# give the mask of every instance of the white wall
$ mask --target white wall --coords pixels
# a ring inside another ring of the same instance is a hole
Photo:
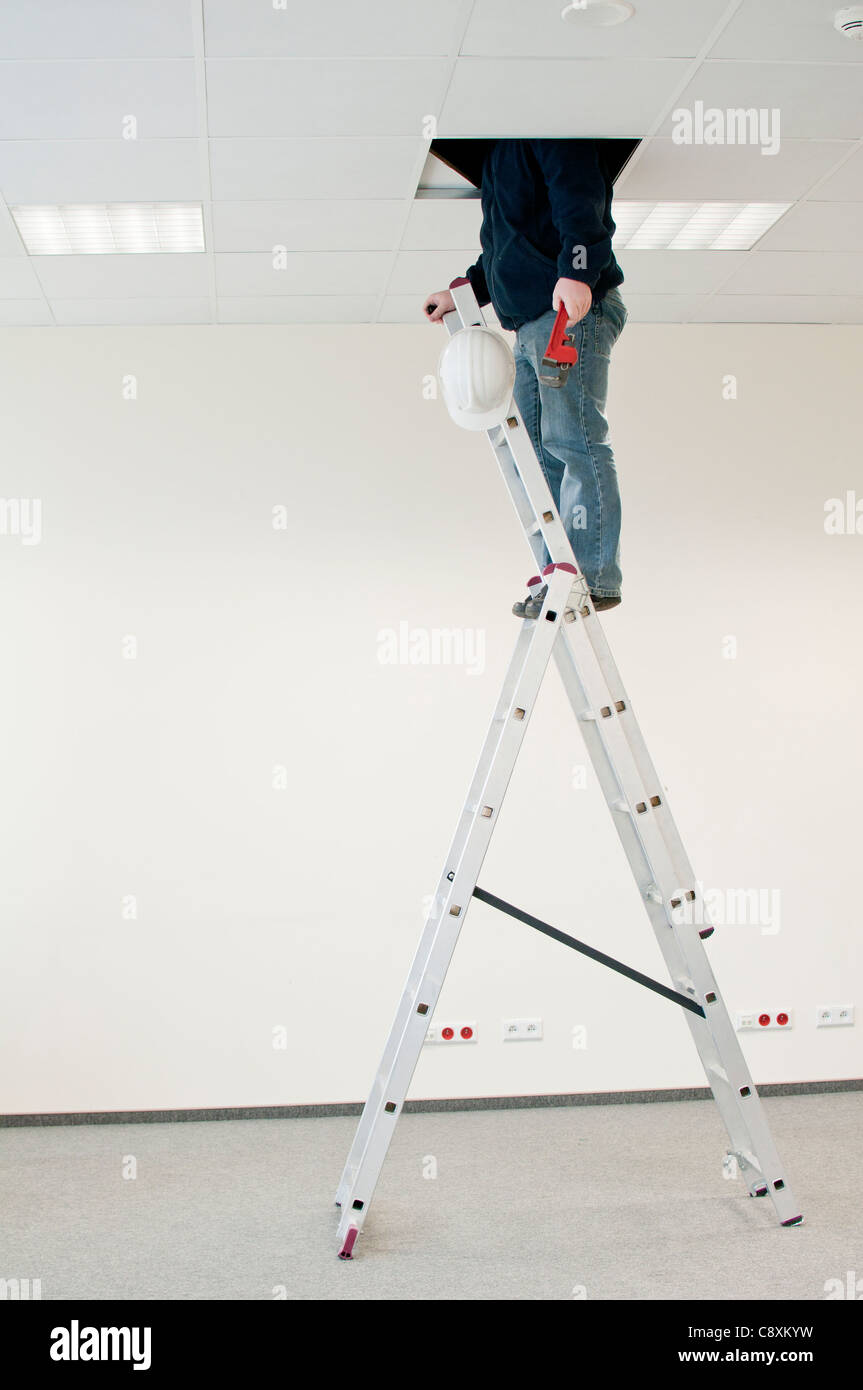
[[[1,535],[3,660],[2,891],[2,1110],[28,1112],[332,1102],[365,1098],[518,626],[508,611],[531,567],[485,440],[461,433],[422,389],[444,340],[442,330],[418,326],[7,330],[0,337],[3,497],[42,499],[42,541]],[[815,1005],[863,1001],[859,938],[860,624],[863,536],[824,534],[824,500],[862,486],[858,405],[863,333],[858,327],[629,326],[616,352],[611,410],[625,502],[625,605],[605,618],[608,632],[699,876],[707,887],[781,890],[780,930],[736,924],[717,931],[709,950],[730,1008],[793,1008],[796,1028],[745,1042],[759,1082],[861,1075],[860,1028],[815,1033]],[[438,1096],[668,1087],[704,1083],[684,1022],[673,1006],[474,903],[438,1013],[477,1021],[478,1046],[425,1050],[411,1094]],[[481,880],[486,887],[662,979],[661,960],[596,784],[572,787],[583,750],[552,671]],[[378,634],[399,626],[480,630],[485,667],[380,665]],[[544,1017],[543,1044],[502,1045],[499,1020],[509,1015]],[[273,530],[272,507],[288,507],[288,529]],[[724,375],[737,376],[738,399],[722,399]],[[572,1049],[573,1025],[587,1026],[587,1048]],[[273,1028],[287,1028],[288,1048],[273,1049]],[[137,400],[124,399],[123,378],[137,378]],[[722,655],[727,635],[738,639],[736,660]],[[286,768],[287,788],[272,788],[276,765]],[[123,657],[126,636],[137,639],[137,659]]]

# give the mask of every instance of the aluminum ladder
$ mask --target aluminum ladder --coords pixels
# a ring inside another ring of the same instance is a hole
[[[761,1103],[702,944],[713,932],[700,889],[601,626],[521,416],[513,403],[505,423],[486,432],[538,568],[548,553],[552,562],[542,570],[548,586],[538,618],[524,620],[371,1091],[362,1113],[337,1192],[339,1257],[352,1258],[470,902],[475,897],[657,992],[682,1008],[730,1140],[727,1161],[736,1163],[753,1197],[770,1196],[782,1226],[794,1226],[803,1221],[773,1142]],[[672,980],[671,989],[501,900],[478,886],[478,878],[541,684],[553,656]],[[485,321],[467,280],[451,286],[455,309],[443,317],[449,334]]]

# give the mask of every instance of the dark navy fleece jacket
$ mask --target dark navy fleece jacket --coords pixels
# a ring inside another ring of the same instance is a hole
[[[482,255],[467,273],[480,305],[492,303],[503,328],[515,329],[551,310],[554,285],[561,276],[586,283],[592,290],[594,304],[600,301],[609,289],[622,283],[624,277],[612,253],[612,181],[603,157],[601,143],[588,139],[499,139],[484,161],[481,186],[483,220],[481,234]]]

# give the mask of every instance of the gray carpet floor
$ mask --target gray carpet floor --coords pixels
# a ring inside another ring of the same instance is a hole
[[[334,1192],[357,1121],[337,1118],[31,1127],[0,1129],[0,1278],[42,1279],[42,1298],[123,1299],[459,1300],[824,1299],[827,1280],[863,1277],[863,1206],[859,1199],[863,1092],[770,1098],[763,1103],[806,1221],[800,1228],[779,1228],[769,1199],[748,1199],[742,1181],[723,1178],[724,1131],[712,1101],[403,1115],[375,1199],[352,1262],[336,1259]]]

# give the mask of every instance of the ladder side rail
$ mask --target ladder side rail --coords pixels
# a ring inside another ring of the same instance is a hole
[[[519,475],[514,457],[508,447],[503,427],[496,427],[485,433],[498,459],[507,489],[516,512],[519,523],[531,547],[538,570],[543,567],[546,554],[545,543],[538,515]],[[451,336],[469,324],[485,324],[481,312],[476,306],[476,317],[471,317],[469,304],[464,311],[464,316],[455,311],[443,316],[443,323]],[[513,399],[510,407],[512,415],[524,431],[523,422]],[[548,492],[548,500],[551,505],[551,496]]]
[[[469,281],[465,279],[462,284],[450,286],[450,292],[455,306],[454,311],[443,315],[441,321],[451,336],[463,327],[478,326],[486,326],[484,316]]]
[[[434,915],[436,904],[446,896],[448,877],[452,870],[452,860],[460,857],[459,841],[467,836],[470,824],[470,806],[476,798],[497,744],[496,725],[501,713],[499,707],[495,713],[471,785],[450,852],[450,861],[444,867],[426,924],[403,990],[402,1001],[389,1034],[380,1066],[362,1114],[337,1192],[336,1201],[341,1204],[350,1189],[374,1123],[375,1104],[400,1047],[405,1027],[409,1021],[412,993],[425,969],[435,941],[437,925]],[[545,541],[535,512],[519,474],[514,457],[505,444],[498,451],[505,482],[520,522],[539,566],[545,556]],[[484,324],[484,318],[470,286],[466,285],[452,290],[457,311],[444,316],[444,325],[451,336],[465,326]],[[518,646],[497,705],[506,707],[508,679],[519,669],[519,650]],[[541,483],[545,488],[544,511],[558,517],[543,476]],[[513,401],[512,407],[525,440],[526,432]],[[520,637],[529,642],[530,634],[525,624]],[[490,442],[498,431],[488,431]],[[528,440],[530,455],[536,461]]]
[[[701,910],[704,910],[703,897],[673,815],[667,793],[663,786],[662,806],[657,816],[670,853],[675,863],[680,883],[696,891]],[[627,693],[601,624],[591,619],[586,624],[587,634],[609,691],[615,699],[623,699],[632,712],[632,704]],[[626,722],[625,729],[635,761],[645,785],[661,786],[659,777],[637,720],[634,716]]]
[[[595,618],[589,608],[587,616],[565,626],[564,638],[577,684],[568,686],[570,695],[579,692],[573,708],[583,732],[588,724],[595,724],[620,792],[609,804],[614,818],[631,818],[670,923],[672,911],[690,906],[688,882],[680,880],[679,867],[671,853],[657,815],[664,805],[664,790],[657,781],[645,784],[632,750],[633,729],[637,730],[637,722],[627,699],[617,699],[606,683],[604,672],[597,661],[588,630]]]
[[[489,431],[489,439],[520,524],[533,553],[538,574],[546,562],[546,542],[541,525],[519,474],[514,456],[505,439],[498,430],[498,434]]]
[[[713,990],[698,987],[691,970],[689,962],[673,929],[664,903],[656,890],[655,871],[631,816],[613,813],[613,821],[628,860],[659,946],[675,987],[701,1003],[707,1013],[706,995]],[[746,1152],[752,1148],[748,1128],[740,1123],[732,1090],[734,1084],[727,1075],[711,1029],[701,1019],[688,1020],[698,1052],[735,1149]],[[606,801],[612,809],[621,791],[616,771],[596,721],[581,721],[582,734]],[[568,645],[561,644],[555,649],[556,662],[576,717],[585,706],[587,695]]]
[[[589,703],[589,696],[567,640],[560,640],[555,649],[555,659],[568,699],[578,722],[587,751],[634,877],[635,883],[659,942],[676,989],[703,1005],[686,960],[671,932],[665,901],[657,883],[657,865],[652,861],[649,848],[632,814],[616,809],[625,799],[619,772],[597,719],[583,720],[581,715]]]
[[[795,1224],[800,1218],[800,1208],[788,1180],[768,1123],[761,1098],[753,1081],[728,1012],[714,981],[712,992],[716,1001],[705,1005],[706,1022],[691,1014],[687,1014],[691,1032],[715,1100],[731,1142],[730,1151],[737,1159],[752,1195],[764,1195],[765,1186],[781,1224]],[[708,1066],[707,1049],[701,1040],[705,1028],[709,1029],[712,1048],[719,1056],[718,1068]],[[699,940],[698,947],[707,962],[703,944]]]
[[[656,893],[657,865],[646,847],[643,826],[636,826],[633,816],[614,811],[622,785],[599,722],[579,718],[590,698],[570,646],[572,629],[565,628],[566,640],[558,642],[555,651],[556,662],[603,792],[668,969],[676,988],[697,1000],[704,1007],[705,1019],[687,1013],[687,1022],[734,1150],[743,1165],[754,1170],[753,1188],[761,1178],[767,1186],[781,1221],[797,1216],[794,1197],[783,1174],[757,1092],[695,924],[675,921],[661,892]]]
[[[367,1139],[374,1112],[374,1104],[383,1079],[390,1069],[410,1014],[412,992],[422,975],[433,947],[437,928],[437,910],[446,898],[450,876],[461,858],[472,821],[471,809],[475,804],[487,779],[516,690],[521,680],[532,635],[530,623],[523,623],[467,793],[454,837],[451,843],[424,926],[420,941],[407,975],[398,1010],[386,1042],[381,1062],[361,1117],[336,1195],[336,1203],[342,1202]]]
[[[351,1166],[343,1192],[339,1239],[344,1242],[352,1225],[359,1230],[363,1224],[420,1052],[467,911],[499,812],[560,627],[572,577],[560,570],[553,575],[539,619],[524,624],[529,633],[519,680],[513,694],[507,719],[501,727],[500,740],[479,797],[461,857],[450,881],[437,916],[433,921],[433,937],[420,978],[404,998],[400,1012],[406,1020],[392,1052],[390,1064],[378,1078],[360,1126],[365,1139],[358,1142],[359,1155]]]
[[[506,484],[518,516],[538,563],[544,558],[546,547],[553,563],[568,562],[576,565],[575,556],[553,500],[541,463],[537,456],[520,412],[513,399],[505,423],[486,432],[488,438],[502,468]],[[451,336],[465,326],[485,326],[485,321],[470,283],[465,283],[451,289],[456,310],[443,316],[443,322]],[[507,460],[503,468],[502,454]]]
[[[513,471],[517,474],[552,562],[572,564],[581,576],[581,571],[550,491],[544,469],[537,456],[522,416],[513,402],[506,420],[496,431],[489,431],[489,439],[499,462],[501,453],[508,453],[511,459],[511,467],[504,471],[504,477],[509,487]],[[584,588],[585,596],[590,595],[585,581]]]

